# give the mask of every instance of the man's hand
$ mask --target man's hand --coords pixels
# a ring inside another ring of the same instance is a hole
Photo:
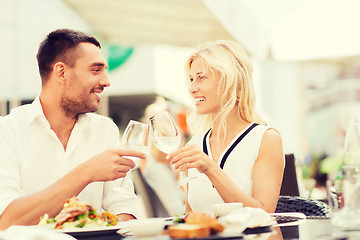
[[[138,151],[127,149],[118,148],[105,151],[93,157],[79,166],[84,174],[84,171],[89,177],[90,182],[101,181],[109,181],[124,177],[125,177],[128,171],[135,167],[135,163],[130,159],[126,156],[136,157],[144,159],[147,156],[143,153]]]

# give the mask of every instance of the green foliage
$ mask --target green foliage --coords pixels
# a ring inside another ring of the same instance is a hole
[[[332,156],[334,157],[329,157],[324,159],[321,164],[320,167],[320,171],[323,173],[327,173],[327,174],[336,172],[337,171],[338,171],[341,165],[341,156]]]

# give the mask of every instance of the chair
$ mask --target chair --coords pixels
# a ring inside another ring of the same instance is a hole
[[[169,215],[167,211],[160,200],[157,195],[154,191],[148,184],[144,178],[139,168],[132,170],[132,174],[134,186],[136,194],[142,198],[147,216],[148,217],[168,217]]]
[[[308,198],[306,198],[295,196],[279,196],[279,197],[275,213],[292,212],[300,212],[304,214],[309,218],[329,218],[330,214],[330,208],[326,203]]]
[[[281,196],[299,196],[299,189],[297,179],[295,163],[295,159],[294,154],[286,154],[285,157],[285,165],[282,183],[280,193]]]

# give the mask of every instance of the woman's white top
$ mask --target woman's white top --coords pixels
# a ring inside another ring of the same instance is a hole
[[[223,165],[223,170],[241,190],[250,196],[252,195],[252,171],[257,157],[264,133],[270,128],[264,125],[258,125],[253,123],[239,133],[235,137],[222,153],[218,161],[219,166]],[[189,169],[189,176],[197,176],[197,178],[189,182],[188,199],[189,204],[192,210],[207,213],[212,213],[212,205],[218,203],[222,203],[224,202],[206,175],[198,172],[197,169]],[[193,144],[197,146],[210,156],[209,157],[213,159],[210,148],[209,139],[211,130],[206,134],[195,135],[190,141],[189,144]],[[241,139],[243,133],[247,132],[245,136]]]

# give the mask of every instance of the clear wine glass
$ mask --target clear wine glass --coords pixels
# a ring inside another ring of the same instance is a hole
[[[135,150],[143,152],[146,152],[149,145],[149,125],[148,125],[144,123],[132,120],[130,120],[127,126],[124,131],[123,135],[120,142],[120,147]],[[130,159],[134,161],[136,165],[135,168],[137,168],[139,163],[139,158],[131,156],[123,156]],[[121,181],[120,185],[123,186],[124,181],[125,177]],[[113,190],[117,191],[121,191],[121,188],[116,188]]]
[[[145,152],[147,148],[149,145],[149,125],[148,125],[144,123],[132,120],[130,120],[127,126],[124,131],[123,135],[121,139],[120,144],[122,147],[134,150]]]
[[[150,126],[153,133],[153,140],[156,147],[161,151],[165,153],[169,154],[175,150],[180,146],[181,140],[181,136],[176,126],[175,122],[168,111],[164,111],[150,118]],[[180,172],[178,184],[180,186],[185,184],[192,179],[188,177],[182,172]]]

